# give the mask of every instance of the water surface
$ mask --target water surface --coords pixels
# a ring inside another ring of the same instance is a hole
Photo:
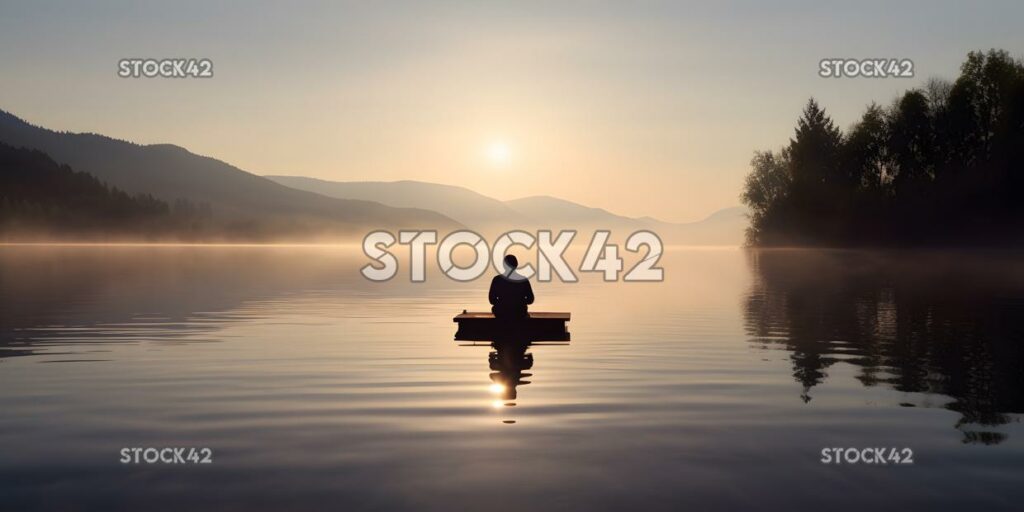
[[[902,507],[1020,509],[1024,471],[1024,271],[1019,254],[701,249],[672,249],[663,259],[665,283],[609,284],[589,275],[579,284],[535,284],[538,310],[573,312],[569,346],[532,346],[533,365],[516,379],[515,396],[493,385],[488,346],[461,346],[452,340],[454,313],[485,306],[487,279],[461,284],[430,274],[428,283],[368,283],[357,273],[365,258],[352,249],[335,247],[13,247],[0,247],[0,489],[5,509],[281,509],[554,510],[808,508]],[[212,465],[120,464],[122,447],[209,446]],[[913,465],[825,465],[819,460],[825,447],[910,447]]]

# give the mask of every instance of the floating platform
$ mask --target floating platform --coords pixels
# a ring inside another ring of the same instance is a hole
[[[570,341],[570,335],[565,324],[570,321],[570,312],[530,312],[527,317],[510,319],[496,318],[492,312],[464,312],[454,317],[453,321],[459,325],[454,340],[461,341],[517,341],[524,342],[547,341]]]

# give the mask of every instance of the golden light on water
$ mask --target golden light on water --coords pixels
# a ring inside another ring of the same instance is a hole
[[[505,387],[502,384],[494,383],[489,386],[489,388],[490,392],[494,394],[500,394],[505,391]]]

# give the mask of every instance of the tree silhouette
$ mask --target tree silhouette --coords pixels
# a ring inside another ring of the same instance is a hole
[[[969,53],[954,83],[933,79],[922,89],[908,90],[886,110],[872,103],[859,121],[843,134],[814,99],[809,100],[798,121],[794,136],[781,152],[756,152],[742,197],[752,212],[747,243],[763,246],[796,245],[852,246],[933,245],[1018,245],[1024,242],[1024,157],[1024,65],[1002,50]]]
[[[178,201],[173,212],[168,204],[148,194],[130,195],[118,189],[107,185],[88,173],[74,171],[70,167],[56,163],[43,152],[15,147],[0,143],[0,235],[62,236],[100,233],[110,235],[142,234],[146,235],[179,234],[195,229],[196,223],[210,216],[209,205],[203,204],[197,206],[185,200]]]

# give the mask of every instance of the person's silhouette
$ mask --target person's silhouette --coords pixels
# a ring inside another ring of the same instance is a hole
[[[504,259],[504,273],[496,276],[492,279],[489,292],[489,301],[492,305],[492,312],[499,318],[514,318],[527,316],[527,305],[534,303],[534,295],[528,279],[515,271],[518,266],[518,259],[513,255],[506,255]]]

